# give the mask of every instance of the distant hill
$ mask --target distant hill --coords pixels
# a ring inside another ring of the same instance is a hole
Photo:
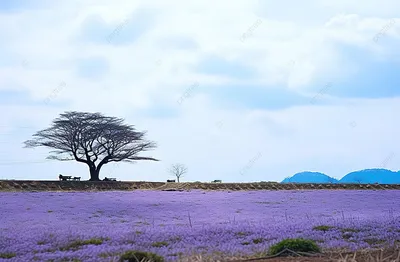
[[[296,174],[291,177],[287,178],[286,178],[280,183],[336,183],[339,181],[335,179],[330,177],[325,174],[318,172],[311,172],[307,171],[305,172],[301,172]]]
[[[363,170],[352,172],[348,174],[341,179],[340,178],[339,183],[367,183],[371,184],[375,183],[384,184],[399,184],[400,182],[400,172],[395,172],[390,170],[384,169],[366,169],[364,170]]]

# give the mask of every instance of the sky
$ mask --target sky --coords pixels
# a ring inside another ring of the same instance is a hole
[[[396,171],[400,169],[400,117],[400,16],[400,1],[310,0],[301,1],[209,0],[134,1],[76,0],[61,1],[39,0],[0,1],[0,130],[0,179],[53,180],[60,174],[90,178],[87,166],[81,163],[45,160],[49,150],[45,148],[26,149],[23,143],[37,131],[49,127],[52,121],[65,111],[99,112],[124,119],[139,131],[147,131],[147,139],[157,142],[157,148],[141,155],[157,158],[160,162],[112,163],[104,166],[99,177],[115,177],[119,180],[162,181],[174,178],[167,170],[175,163],[185,164],[189,171],[180,181],[209,181],[220,179],[225,182],[279,181],[301,171],[318,171],[338,179],[353,171],[371,168],[385,168]]]

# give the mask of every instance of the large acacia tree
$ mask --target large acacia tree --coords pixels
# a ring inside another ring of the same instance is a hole
[[[153,142],[145,140],[145,132],[136,131],[132,125],[125,124],[123,119],[105,116],[100,113],[93,113],[70,111],[62,114],[57,118],[53,122],[49,128],[39,131],[33,135],[33,139],[24,142],[26,148],[43,147],[54,149],[47,158],[64,161],[77,161],[88,165],[90,173],[90,181],[99,181],[99,173],[103,165],[112,162],[133,162],[139,160],[149,160],[158,161],[156,158],[139,156],[139,153],[155,148],[156,144]]]

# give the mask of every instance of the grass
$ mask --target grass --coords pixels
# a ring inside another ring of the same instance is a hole
[[[86,245],[99,245],[103,244],[103,240],[102,239],[92,238],[93,239],[83,240],[77,240],[72,242],[66,246],[61,248],[60,249],[60,250],[65,251],[70,250],[74,250],[79,249],[79,247]]]
[[[9,252],[7,253],[0,253],[0,258],[6,259],[10,259],[16,256],[16,254],[14,253]]]
[[[167,243],[169,242],[161,241],[160,242],[156,242],[152,243],[152,245],[150,246],[154,247],[158,247],[158,248],[170,245]]]
[[[263,238],[257,238],[252,240],[254,244],[259,244],[264,242],[266,240]]]
[[[333,226],[324,225],[321,225],[313,227],[313,230],[326,232],[327,231],[328,231],[334,228]]]

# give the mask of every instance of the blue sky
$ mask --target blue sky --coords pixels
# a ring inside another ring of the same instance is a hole
[[[48,149],[22,149],[23,144],[34,132],[47,127],[60,113],[70,110],[96,112],[121,117],[141,130],[147,130],[148,138],[157,142],[158,148],[145,154],[161,159],[160,163],[143,162],[105,166],[101,177],[113,176],[123,180],[139,180],[162,181],[171,178],[167,170],[174,163],[186,164],[189,171],[183,181],[207,181],[218,179],[225,181],[279,181],[300,171],[319,171],[339,179],[353,170],[381,167],[387,155],[394,154],[384,168],[399,171],[398,151],[400,126],[394,113],[400,110],[400,26],[400,2],[391,0],[377,8],[372,0],[365,1],[362,6],[355,1],[306,1],[302,3],[291,3],[293,10],[307,10],[303,13],[287,13],[287,2],[255,1],[183,2],[136,1],[131,3],[120,0],[110,3],[106,1],[19,1],[0,2],[0,106],[4,116],[0,121],[0,178],[21,179],[56,179],[59,173],[88,177],[87,167],[80,163],[45,161]],[[58,89],[61,82],[67,83],[64,88]]]

